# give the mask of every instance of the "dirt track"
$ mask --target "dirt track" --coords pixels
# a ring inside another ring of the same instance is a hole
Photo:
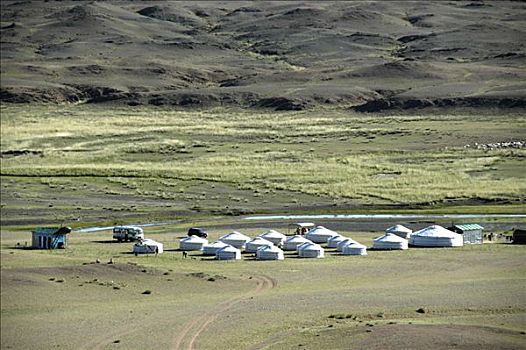
[[[210,323],[211,323],[227,310],[236,304],[248,298],[257,296],[275,287],[278,283],[273,279],[263,275],[252,276],[256,283],[256,287],[240,296],[235,297],[217,305],[216,307],[200,316],[196,317],[185,324],[181,331],[177,333],[176,337],[172,341],[172,349],[176,350],[185,349],[196,349],[196,342],[199,336],[206,330]]]

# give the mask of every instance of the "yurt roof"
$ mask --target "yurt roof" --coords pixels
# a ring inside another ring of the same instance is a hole
[[[452,231],[448,230],[441,226],[437,225],[433,225],[431,226],[430,226],[412,233],[412,236],[427,237],[439,237],[454,238],[459,236],[460,235]]]
[[[213,247],[218,248],[223,247],[230,246],[230,245],[221,241],[215,241],[217,242],[210,243],[205,246],[209,247]]]
[[[273,243],[272,242],[261,237],[255,237],[248,242],[246,243],[256,244],[260,244],[273,245]]]
[[[154,245],[156,246],[162,244],[151,239],[144,239],[140,242],[136,243],[136,245]]]
[[[205,243],[209,242],[205,239],[194,235],[187,237],[180,240],[181,242],[190,243]]]
[[[268,246],[263,246],[259,248],[258,247],[258,252],[281,252],[282,250],[276,246],[274,245]]]
[[[302,248],[315,243],[311,242],[312,241],[306,241],[304,242],[303,242],[296,247],[296,248],[298,251],[302,249]]]
[[[286,241],[287,243],[294,242],[311,242],[308,239],[299,235],[289,237]]]
[[[240,253],[240,250],[230,245],[227,245],[224,247],[217,251],[219,252],[217,253],[222,252],[237,252],[239,251]]]
[[[267,231],[262,234],[258,236],[263,238],[267,237],[278,238],[283,238],[286,236],[282,233],[274,230],[269,230]]]
[[[332,236],[339,235],[338,233],[327,228],[323,226],[318,226],[308,231],[307,234],[312,235],[312,234],[319,235],[323,235]]]
[[[366,246],[357,242],[353,242],[355,243],[352,243],[346,246],[348,248],[366,248]]]
[[[338,245],[343,243],[344,242],[351,244],[353,243],[357,243],[356,241],[351,238],[347,237],[344,238],[346,239],[344,239],[338,243]]]
[[[394,234],[390,233],[386,233],[385,235],[378,237],[374,239],[374,242],[395,242],[402,243],[407,242],[407,240]]]
[[[343,236],[339,234],[337,235],[335,235],[330,238],[329,238],[328,242],[337,241],[342,241],[348,238],[348,237]]]
[[[239,232],[235,231],[232,232],[221,237],[220,236],[221,241],[223,239],[244,240],[250,240],[250,237],[247,236]]]
[[[314,243],[313,243],[308,243],[308,244],[302,247],[301,249],[302,251],[306,250],[319,251],[324,249],[319,245]]]
[[[402,225],[398,224],[397,224],[386,229],[385,233],[393,233],[397,232],[410,233],[412,232],[412,230]]]

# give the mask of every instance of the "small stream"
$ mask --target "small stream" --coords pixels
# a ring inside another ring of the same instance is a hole
[[[484,218],[526,218],[526,214],[301,214],[299,215],[273,215],[251,216],[245,217],[244,220],[299,220],[322,219],[461,219]]]
[[[113,230],[114,226],[97,226],[93,227],[90,227],[73,230],[73,232],[82,233],[89,233],[103,231],[109,230]],[[172,221],[168,222],[160,222],[141,224],[127,224],[124,226],[130,226],[147,227],[162,226],[176,223],[176,221]]]
[[[299,215],[270,215],[252,216],[244,217],[243,220],[261,221],[284,220],[305,220],[328,219],[414,219],[469,219],[492,218],[526,218],[526,214],[303,214]],[[109,230],[113,230],[114,226],[96,226],[77,229],[72,231],[79,233],[90,233]],[[177,223],[179,221],[169,221],[167,222],[159,222],[140,224],[129,224],[133,226],[146,227],[164,226]]]

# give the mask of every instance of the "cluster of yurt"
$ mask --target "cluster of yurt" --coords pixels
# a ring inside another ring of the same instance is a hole
[[[343,236],[334,231],[322,226],[315,226],[303,235],[286,236],[276,230],[269,230],[252,239],[236,230],[220,237],[218,241],[210,243],[204,238],[193,235],[180,240],[180,251],[202,251],[203,256],[214,256],[219,260],[240,260],[242,251],[254,254],[257,260],[284,260],[284,251],[295,251],[300,258],[324,258],[326,249],[333,249],[343,255],[367,255],[367,247],[348,237]],[[409,246],[430,247],[457,247],[463,245],[463,236],[438,225],[433,225],[415,232],[408,228],[401,225],[395,225],[386,229],[385,234],[373,240],[372,250],[406,250]],[[134,245],[134,253],[159,253],[163,251],[163,245],[150,239],[144,239]]]
[[[255,253],[257,260],[284,260],[284,254],[280,247],[287,236],[275,230],[269,230],[255,238],[251,238],[239,232],[235,231],[220,237],[218,241],[211,243],[205,242],[201,248],[203,255],[208,256],[214,256],[219,260],[237,260],[241,259],[241,254],[242,250],[247,253]],[[181,251],[187,246],[188,238],[181,239]],[[197,244],[194,245],[197,249]],[[192,241],[196,241],[194,238]]]

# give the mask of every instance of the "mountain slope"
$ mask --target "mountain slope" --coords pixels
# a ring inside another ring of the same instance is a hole
[[[355,106],[357,110],[374,111],[389,108],[410,108],[430,106],[476,106],[525,107],[525,81],[526,4],[518,2],[485,3],[481,2],[159,2],[157,1],[99,1],[3,1],[1,12],[1,83],[0,100],[7,102],[94,102],[115,101],[119,103],[166,105],[193,107],[228,105],[282,109],[301,109],[320,104]]]

